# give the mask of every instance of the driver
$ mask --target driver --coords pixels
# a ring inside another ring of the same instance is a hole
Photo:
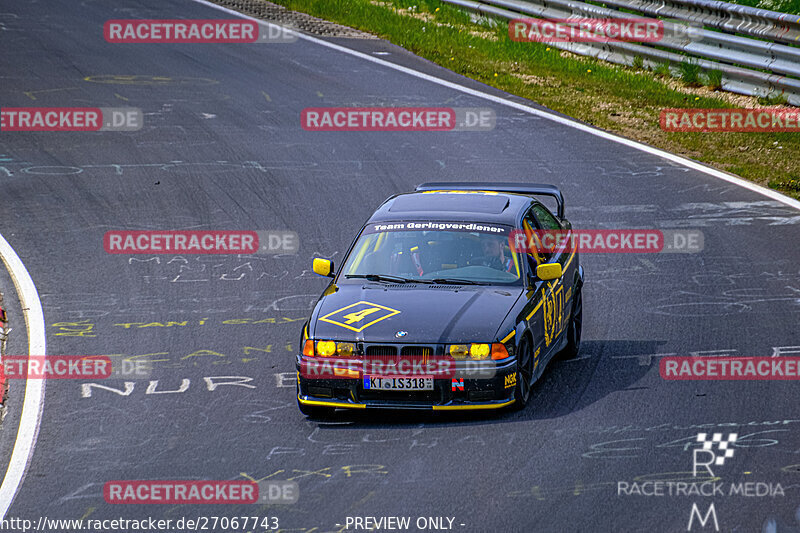
[[[481,240],[481,245],[483,256],[477,262],[477,264],[500,270],[507,272],[511,272],[513,265],[512,257],[506,257],[504,251],[503,240],[494,236],[487,236]]]

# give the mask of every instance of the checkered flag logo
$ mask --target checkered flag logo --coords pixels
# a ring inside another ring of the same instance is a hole
[[[713,453],[715,458],[715,464],[720,466],[724,465],[725,459],[732,458],[734,454],[734,449],[729,447],[737,440],[738,435],[735,433],[730,433],[724,441],[722,433],[714,433],[709,441],[708,434],[704,433],[697,434],[697,442],[703,443],[702,449]],[[716,450],[713,449],[716,444]]]

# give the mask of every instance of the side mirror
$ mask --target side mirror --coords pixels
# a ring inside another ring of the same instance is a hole
[[[319,258],[314,258],[312,265],[313,272],[321,276],[328,277],[332,277],[335,275],[333,273],[334,265],[332,261],[327,259]]]
[[[539,279],[546,281],[561,278],[563,274],[562,267],[560,263],[546,263],[537,266],[536,270],[536,274]]]

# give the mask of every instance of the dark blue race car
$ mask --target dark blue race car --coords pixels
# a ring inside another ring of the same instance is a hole
[[[552,185],[502,183],[425,183],[411,193],[398,194],[387,199],[360,230],[337,272],[331,260],[314,258],[313,272],[332,278],[302,330],[301,351],[296,358],[298,374],[298,406],[305,415],[328,416],[337,408],[390,408],[439,410],[523,408],[529,400],[532,385],[542,374],[548,362],[559,352],[570,358],[578,354],[581,336],[583,271],[576,251],[568,247],[514,246],[546,231],[570,234],[572,224],[565,218],[563,195]],[[558,206],[552,212],[540,200],[545,195]]]

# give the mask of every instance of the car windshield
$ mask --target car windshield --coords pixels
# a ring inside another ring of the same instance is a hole
[[[510,252],[509,237],[512,228],[508,226],[467,222],[414,222],[371,223],[366,226],[347,259],[341,272],[345,279],[365,278],[377,281],[398,282],[416,281],[455,284],[516,284],[521,280],[519,255]]]

